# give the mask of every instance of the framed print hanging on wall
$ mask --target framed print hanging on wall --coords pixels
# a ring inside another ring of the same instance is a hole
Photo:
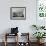
[[[26,18],[26,7],[11,7],[10,10],[10,19],[13,20],[25,20]]]
[[[37,0],[37,16],[39,16],[39,18],[45,18],[46,16],[46,0]]]
[[[37,24],[38,25],[45,25],[46,17],[46,0],[37,0],[37,13],[36,18],[37,16],[37,22],[36,20]]]

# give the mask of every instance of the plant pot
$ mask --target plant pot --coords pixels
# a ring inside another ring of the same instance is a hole
[[[42,43],[43,43],[45,39],[38,39],[37,42],[41,44]]]
[[[46,39],[40,39],[40,43],[44,43],[44,40]]]
[[[37,39],[37,43],[40,43],[40,39]]]

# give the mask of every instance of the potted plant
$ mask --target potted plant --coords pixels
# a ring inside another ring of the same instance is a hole
[[[45,26],[42,26],[32,25],[33,28],[36,28],[36,30],[43,29],[45,29]]]
[[[38,26],[36,25],[32,25],[32,27],[36,29],[37,30],[38,30]]]
[[[46,34],[45,32],[35,32],[33,35],[36,37],[38,42],[40,43],[40,41],[42,38],[46,38],[43,36],[46,36],[45,34]]]

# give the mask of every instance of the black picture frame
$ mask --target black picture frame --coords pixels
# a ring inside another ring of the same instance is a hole
[[[10,19],[13,20],[26,20],[26,7],[10,7]]]

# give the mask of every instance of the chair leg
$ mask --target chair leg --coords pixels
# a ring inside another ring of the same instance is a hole
[[[5,41],[5,46],[7,46],[7,32],[5,35],[5,40],[4,43]]]
[[[7,42],[6,41],[4,42],[5,46],[7,46]]]

